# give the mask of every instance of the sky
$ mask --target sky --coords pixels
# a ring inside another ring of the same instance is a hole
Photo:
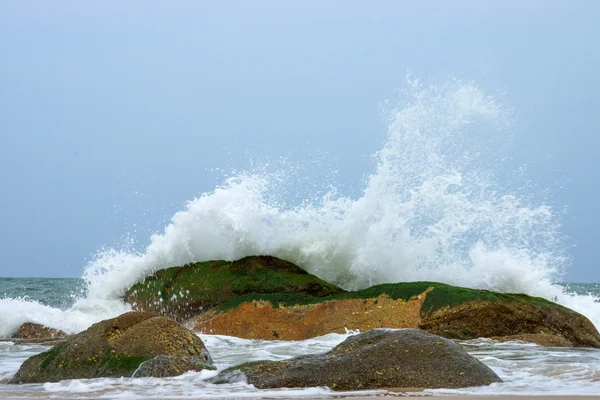
[[[590,1],[335,1],[104,1],[100,2],[0,0],[0,225],[0,276],[77,277],[93,254],[103,246],[119,245],[127,235],[144,244],[151,233],[160,231],[174,213],[195,196],[212,190],[223,178],[213,170],[243,167],[250,157],[288,157],[299,162],[324,153],[338,171],[342,186],[359,180],[374,167],[371,155],[381,147],[387,131],[380,115],[381,104],[403,86],[407,72],[441,79],[452,77],[471,79],[501,96],[516,111],[516,128],[521,134],[515,145],[514,165],[527,165],[527,177],[546,190],[549,203],[561,213],[562,230],[572,263],[564,279],[576,282],[600,282],[597,247],[600,242],[598,197],[600,185],[600,54],[598,50],[600,2]]]

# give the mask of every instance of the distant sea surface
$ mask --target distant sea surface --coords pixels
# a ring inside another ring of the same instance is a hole
[[[51,307],[64,309],[72,306],[76,298],[81,297],[85,295],[85,282],[79,278],[0,278],[0,298],[29,299]]]

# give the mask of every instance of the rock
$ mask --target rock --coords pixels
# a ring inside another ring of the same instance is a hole
[[[259,388],[304,387],[327,386],[333,390],[346,391],[389,388],[394,387],[441,388],[457,388],[486,385],[502,381],[492,370],[468,354],[460,346],[449,340],[417,329],[390,330],[386,329],[375,329],[362,334],[351,336],[332,350],[323,354],[302,356],[282,361],[261,361],[247,363],[224,370],[214,379],[212,383],[230,383],[242,380]]]
[[[101,377],[131,377],[141,364],[161,356],[167,356],[173,358],[172,367],[160,368],[156,366],[165,362],[160,358],[144,370],[147,377],[156,371],[162,376],[177,375],[187,371],[186,366],[195,369],[214,369],[211,358],[202,341],[198,336],[171,319],[150,313],[130,312],[113,319],[102,321],[93,325],[85,331],[75,335],[47,351],[29,358],[21,367],[10,383],[31,383],[54,382],[66,379],[85,379]]]
[[[64,331],[51,328],[45,326],[37,323],[27,322],[21,325],[18,330],[13,336],[12,338],[29,340],[30,339],[61,339],[66,337],[67,335]]]
[[[346,329],[365,331],[379,327],[396,328],[419,328],[447,338],[460,339],[490,338],[519,335],[519,339],[536,343],[552,343],[557,346],[580,347],[600,347],[600,335],[593,324],[585,317],[569,309],[541,298],[536,298],[520,294],[508,294],[462,288],[431,282],[415,282],[379,285],[361,291],[329,296],[314,300],[316,304],[298,304],[293,300],[286,303],[269,301],[269,296],[255,295],[255,299],[228,310],[209,310],[189,320],[186,325],[195,330],[213,334],[221,334],[252,339],[270,339],[301,340],[330,333],[344,333]]]
[[[124,297],[137,310],[158,312],[181,320],[187,318],[185,325],[197,331],[255,339],[301,340],[330,333],[344,333],[346,329],[365,331],[376,328],[419,328],[448,338],[467,339],[521,335],[525,340],[553,336],[553,343],[581,347],[600,347],[600,334],[587,318],[569,309],[544,299],[520,294],[512,294],[462,288],[434,282],[405,282],[379,285],[355,292],[348,292],[327,283],[288,262],[272,257],[248,257],[236,262],[214,261],[156,271],[155,275],[133,286]]]
[[[274,301],[298,298],[310,300],[344,292],[345,291],[308,273],[292,263],[271,256],[247,257],[235,262],[221,261],[211,261],[159,270],[143,282],[136,284],[125,293],[124,298],[136,310],[159,313],[179,320],[188,318],[210,309],[229,309],[254,298],[256,293],[270,295]]]
[[[205,369],[215,369],[213,368],[207,368],[207,362],[198,357],[178,357],[159,355],[152,359],[144,362],[137,368],[133,375],[134,378],[143,377],[167,377],[180,375],[191,370],[199,371]]]
[[[382,327],[398,328],[417,327],[421,320],[420,310],[426,297],[425,292],[407,300],[390,298],[386,293],[373,298],[350,298],[330,299],[319,304],[302,305],[279,303],[275,306],[269,301],[254,301],[250,303],[244,303],[235,308],[221,313],[207,312],[190,320],[187,325],[196,331],[255,339],[302,340],[335,332],[343,333],[348,329],[364,331]]]
[[[505,337],[528,341],[544,345],[551,344],[557,346],[580,347],[591,347],[600,348],[600,336],[594,325],[585,317],[572,310],[541,298],[536,298],[524,295],[499,295],[496,301],[481,299],[472,300],[452,307],[441,308],[428,314],[419,326],[422,329],[448,338],[461,339]]]
[[[21,325],[16,333],[11,338],[5,339],[0,339],[0,342],[11,342],[15,344],[38,344],[48,346],[53,346],[64,342],[68,336],[64,331],[46,327],[40,324],[28,322]]]

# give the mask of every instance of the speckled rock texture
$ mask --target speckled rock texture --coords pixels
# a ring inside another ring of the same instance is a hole
[[[68,335],[64,331],[51,328],[45,326],[40,324],[30,322],[26,322],[21,325],[18,330],[13,336],[13,338],[24,339],[57,339],[64,338]]]
[[[454,339],[469,339],[481,337],[493,338],[501,340],[520,340],[537,343],[543,346],[556,347],[589,347],[600,348],[600,336],[594,325],[584,316],[574,311],[543,299],[535,298],[524,295],[513,295],[517,300],[509,302],[482,300],[472,301],[452,307],[443,308],[432,313],[423,320],[419,327],[435,334]],[[522,300],[518,301],[520,296]]]
[[[26,322],[19,327],[18,331],[13,334],[11,338],[7,339],[0,339],[0,342],[5,341],[9,341],[18,344],[38,344],[52,346],[64,342],[68,336],[64,331],[50,328],[38,323]]]
[[[102,321],[46,351],[27,359],[9,383],[31,383],[54,382],[62,380],[104,377],[131,377],[141,364],[160,356],[171,357],[173,366],[169,368],[156,368],[148,368],[144,376],[167,376],[178,375],[190,369],[214,369],[211,358],[202,341],[196,334],[169,318],[149,313],[137,312],[129,312],[113,319]]]
[[[261,361],[247,363],[224,370],[212,381],[217,384],[244,381],[259,388],[302,387],[326,386],[334,390],[341,391],[410,387],[427,388],[458,388],[487,385],[502,381],[493,371],[470,355],[456,343],[435,335],[416,329],[391,330],[387,329],[375,329],[365,333],[352,336],[330,351],[323,354],[302,356],[282,361]]]

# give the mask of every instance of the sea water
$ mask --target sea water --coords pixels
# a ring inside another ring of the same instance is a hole
[[[33,321],[71,333],[79,332],[95,322],[129,311],[121,296],[128,287],[161,268],[214,259],[234,260],[250,255],[272,255],[289,260],[321,278],[352,291],[385,282],[426,280],[504,292],[519,292],[548,298],[582,313],[600,328],[599,285],[559,284],[570,261],[562,237],[559,218],[521,169],[511,169],[510,159],[515,113],[500,100],[472,82],[455,79],[425,83],[409,77],[397,101],[385,103],[381,113],[388,126],[387,138],[373,158],[373,171],[367,171],[359,195],[352,196],[337,190],[335,182],[325,181],[309,190],[295,184],[301,180],[295,175],[304,169],[284,164],[256,163],[243,172],[232,172],[218,187],[189,201],[184,209],[174,215],[162,233],[153,234],[147,247],[138,251],[128,247],[101,249],[84,269],[80,280],[1,280],[0,293],[0,337],[10,337],[22,322]],[[440,393],[600,393],[600,350],[590,349],[556,349],[515,342],[503,343],[480,339],[461,343],[468,351],[495,370],[506,383],[457,391],[436,391]],[[0,385],[3,396],[79,398],[114,397],[239,397],[316,396],[332,394],[325,388],[261,391],[244,384],[217,386],[205,382],[214,373],[202,372],[166,379],[110,379],[78,380],[38,385]],[[245,340],[228,337],[201,335],[219,368],[257,359],[282,359],[302,354],[326,351],[345,339],[352,331],[299,342]],[[27,357],[45,349],[40,346],[24,346],[5,343],[0,344],[0,380],[8,380]],[[299,202],[290,201],[290,191],[305,197]]]

